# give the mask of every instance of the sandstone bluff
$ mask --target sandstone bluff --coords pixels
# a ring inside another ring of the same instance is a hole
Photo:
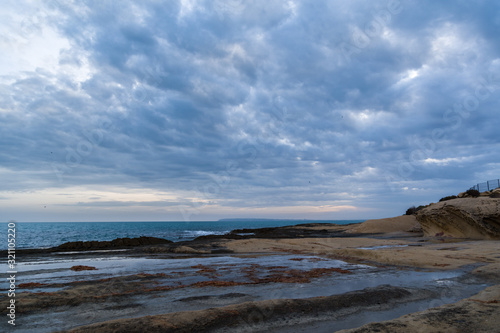
[[[500,239],[500,198],[489,197],[469,198],[459,198],[432,204],[417,212],[416,217],[421,226],[425,236],[438,236],[475,239]]]

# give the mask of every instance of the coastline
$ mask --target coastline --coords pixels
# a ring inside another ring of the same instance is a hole
[[[16,222],[16,229],[20,236],[16,243],[16,249],[31,249],[50,248],[67,242],[86,241],[110,241],[120,238],[136,238],[140,236],[161,238],[176,242],[192,240],[200,236],[209,235],[224,235],[232,230],[246,228],[259,228],[289,226],[298,224],[318,222],[340,224],[338,225],[362,222],[365,220],[327,220],[323,221],[307,220],[294,220],[258,219],[254,220],[236,219],[231,219],[220,221],[119,221],[97,222]],[[0,244],[0,250],[7,250],[6,244]],[[3,228],[7,229],[8,223],[0,223]]]
[[[477,311],[472,327],[479,330],[480,318],[499,313],[498,299],[500,264],[500,251],[495,241],[453,239],[425,237],[413,228],[416,220],[404,216],[349,225],[307,224],[284,227],[234,231],[225,235],[202,236],[192,241],[99,249],[98,242],[84,251],[69,246],[23,253],[24,258],[35,263],[51,257],[50,267],[57,277],[40,286],[35,274],[19,295],[19,318],[28,317],[39,326],[21,325],[19,332],[52,331],[91,332],[143,331],[148,322],[158,326],[158,331],[189,332],[189,311],[196,311],[197,322],[206,318],[208,324],[196,330],[204,331],[253,331],[291,329],[292,325],[306,325],[328,328],[332,319],[340,315],[357,317],[360,313],[373,313],[371,320],[384,311],[397,315],[388,322],[377,324],[394,329],[393,325],[413,325],[429,312],[435,317],[429,327],[438,323],[450,311],[431,309],[436,305]],[[68,325],[50,327],[52,323],[44,317],[48,312],[73,313],[78,308],[83,315]],[[401,319],[393,307],[414,304],[419,301],[424,302]],[[450,294],[454,288],[438,288],[442,281],[466,289],[466,294],[444,295],[443,290]],[[382,302],[376,294],[377,289],[406,295]],[[97,266],[97,270],[69,273],[68,266],[82,264]],[[361,300],[353,309],[337,297],[351,299],[356,292]],[[110,269],[117,263],[133,266],[145,263],[135,271],[122,268]],[[138,310],[148,302],[157,305],[159,313],[149,309]],[[356,332],[372,332],[374,327],[358,328],[346,326]],[[399,281],[416,277],[414,287]],[[185,319],[172,328],[172,316]],[[325,297],[331,301],[327,312],[323,303]],[[339,302],[345,305],[334,311],[330,308]],[[399,285],[381,286],[399,276],[394,283]],[[164,302],[173,302],[182,306],[166,306]],[[299,310],[305,307],[311,309],[306,314]],[[184,275],[174,276],[175,270],[167,263]],[[357,320],[358,326],[368,324]],[[133,326],[132,322],[139,323],[144,326]],[[154,327],[147,326],[149,331],[155,331]],[[414,295],[425,295],[424,300]],[[97,256],[101,266],[95,264]]]

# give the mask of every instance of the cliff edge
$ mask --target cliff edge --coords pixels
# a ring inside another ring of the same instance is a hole
[[[426,236],[439,236],[478,239],[500,239],[500,198],[481,197],[477,198],[459,198],[436,203],[419,210],[416,214],[417,221],[419,222]]]

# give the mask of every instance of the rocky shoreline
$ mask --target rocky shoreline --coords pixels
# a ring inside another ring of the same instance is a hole
[[[316,321],[320,319],[328,319],[342,312],[342,315],[358,313],[373,307],[381,308],[394,306],[401,303],[426,299],[432,295],[429,291],[406,288],[399,288],[386,285],[330,296],[301,299],[282,299],[254,302],[246,302],[234,305],[195,311],[170,313],[164,315],[150,316],[125,320],[111,321],[85,326],[64,332],[73,333],[110,332],[162,332],[166,333],[183,332],[204,332],[218,330],[236,330],[243,324],[252,324],[254,330],[265,330],[270,327],[307,321]],[[258,314],[258,320],[252,323],[252,313]]]
[[[105,242],[73,242],[42,250],[18,250],[24,260],[47,262],[40,271],[18,286],[19,316],[29,318],[31,323],[19,326],[19,332],[50,332],[57,331],[80,332],[237,332],[241,331],[300,332],[299,327],[317,327],[316,332],[328,331],[334,321],[339,326],[338,318],[355,318],[370,312],[376,322],[378,313],[386,312],[391,320],[355,328],[352,323],[336,327],[352,329],[344,332],[409,332],[423,329],[427,332],[455,331],[460,332],[488,332],[499,324],[500,304],[500,249],[489,233],[470,233],[475,237],[467,238],[457,232],[462,220],[456,218],[454,226],[441,233],[442,218],[428,218],[450,213],[440,206],[461,209],[462,216],[468,216],[467,228],[486,229],[481,224],[487,223],[489,230],[496,230],[495,214],[500,198],[460,198],[433,205],[415,215],[368,221],[359,224],[343,225],[315,223],[284,227],[234,230],[224,235],[201,236],[192,241],[176,242],[150,237],[128,238]],[[425,300],[427,304],[400,317],[392,309]],[[62,313],[74,322],[55,325],[46,317],[50,313]],[[452,298],[443,297],[440,282],[454,285],[445,289],[456,293]],[[404,285],[405,281],[416,277],[420,287]],[[477,200],[475,210],[458,208],[472,205],[470,200]],[[0,305],[5,309],[7,298],[0,295]],[[398,285],[386,285],[380,281],[393,281]],[[337,283],[345,292],[335,290]],[[365,322],[354,320],[359,327]],[[48,274],[48,279],[35,278]],[[461,287],[465,293],[457,293]]]
[[[129,249],[139,251],[143,248],[152,245],[160,245],[167,253],[171,248],[173,253],[176,248],[184,246],[198,249],[210,247],[215,242],[222,240],[235,240],[261,238],[270,239],[301,238],[349,237],[354,237],[357,235],[345,232],[354,224],[338,225],[330,223],[307,223],[291,226],[269,228],[243,229],[236,229],[222,235],[212,235],[200,236],[191,241],[184,241],[174,242],[166,239],[154,237],[118,238],[111,241],[84,241],[68,242],[54,247],[41,249],[17,249],[18,253],[24,254],[78,251],[112,250]],[[4,249],[1,253],[8,253]]]

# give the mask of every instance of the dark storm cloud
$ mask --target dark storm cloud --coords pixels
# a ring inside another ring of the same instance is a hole
[[[60,51],[59,66],[83,67],[87,63],[90,69],[85,79],[75,80],[69,72],[42,70],[21,73],[1,82],[0,96],[5,112],[0,112],[0,164],[4,169],[27,171],[35,187],[125,183],[172,191],[191,191],[193,197],[216,198],[221,206],[240,207],[270,205],[295,206],[331,203],[347,201],[375,209],[396,200],[417,201],[425,196],[419,190],[446,195],[491,175],[499,160],[498,118],[500,81],[499,4],[494,1],[464,2],[373,1],[367,2],[233,1],[114,2],[88,1],[77,4],[51,3],[45,23],[68,40],[71,48]],[[127,205],[127,201],[79,204],[84,205]],[[26,188],[26,182],[12,181],[9,188]],[[189,199],[178,204],[190,206]]]

